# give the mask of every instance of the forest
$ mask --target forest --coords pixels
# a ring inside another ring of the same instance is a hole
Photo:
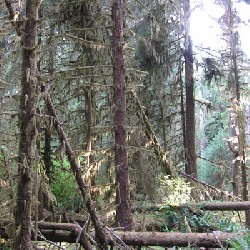
[[[250,14],[245,21],[238,7],[246,8],[250,6],[250,0],[39,0],[0,0],[0,240],[0,249],[7,250],[61,249],[65,250],[116,249],[227,249],[250,250],[250,211],[249,190],[250,148],[250,57],[243,48],[243,35],[241,28],[250,26]],[[215,44],[208,45],[193,43],[192,16],[195,11],[202,11],[215,23],[218,34]],[[222,13],[217,17],[206,7],[208,2]]]

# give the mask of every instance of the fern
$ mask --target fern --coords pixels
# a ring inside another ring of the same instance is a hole
[[[244,236],[239,238],[235,241],[230,242],[231,246],[236,250],[249,250],[250,248],[250,235],[249,233],[245,235]]]

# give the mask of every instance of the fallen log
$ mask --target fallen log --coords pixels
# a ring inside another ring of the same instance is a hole
[[[250,201],[240,201],[238,202],[206,202],[202,204],[200,204],[200,208],[204,210],[215,211],[238,211],[249,210],[250,208]]]
[[[230,242],[236,240],[244,234],[236,233],[224,233],[219,231],[215,231],[210,233],[198,233],[158,232],[126,232],[114,231],[110,229],[106,230],[110,233],[107,236],[107,240],[109,245],[122,245],[120,244],[131,246],[156,246],[171,247],[175,246],[184,247],[208,247],[215,248],[230,247]],[[83,230],[81,228],[78,224],[68,223],[59,223],[43,222],[39,222],[38,225],[39,231],[38,236],[38,240],[43,241],[45,239],[51,242],[59,242],[76,243],[79,238],[79,243],[82,245],[87,244],[84,241],[86,237],[93,240],[96,240],[95,233],[93,232],[89,234]],[[8,236],[2,227],[0,233],[0,237],[3,238],[8,239]],[[81,237],[81,233],[85,233],[85,237]]]
[[[171,247],[175,246],[184,247],[221,247],[230,246],[230,241],[235,241],[240,234],[232,233],[224,233],[217,231],[211,233],[178,233],[172,232],[174,233],[152,232],[115,232],[114,235],[116,235],[112,237],[114,241],[116,237],[123,241],[125,244],[135,246],[160,246]]]
[[[148,232],[113,232],[113,234],[108,237],[108,245],[120,245],[120,241],[129,246],[158,246],[171,247],[175,246],[182,247],[221,247],[226,247],[230,246],[230,241],[235,241],[241,235],[234,233],[224,233],[217,231],[211,233],[178,233]],[[62,242],[75,243],[76,239],[75,234],[69,231],[59,230],[54,230],[42,229],[41,232],[46,239],[56,242]],[[91,234],[91,238],[95,239],[94,234]]]
[[[143,207],[137,207],[133,209],[133,213],[135,211],[141,212],[154,211],[158,211],[167,207],[176,208],[176,209],[185,208],[191,208],[194,210],[199,210],[220,211],[241,211],[250,210],[250,201],[239,201],[237,202],[207,202],[196,204],[183,204],[176,206],[164,204],[155,205],[151,205]]]

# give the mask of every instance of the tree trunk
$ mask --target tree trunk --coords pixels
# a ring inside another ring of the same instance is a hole
[[[245,154],[248,155],[249,155],[250,143],[250,139],[249,141],[250,135],[250,110],[249,106],[247,106],[246,111],[246,139],[245,137],[246,143]],[[250,225],[250,210],[249,210],[247,211],[246,212],[246,216],[247,220],[245,220],[249,223],[247,223],[247,227],[249,227]],[[247,192],[245,194],[247,197],[248,195],[247,191],[248,193],[249,182],[247,182],[246,184],[245,182]],[[245,165],[249,166],[249,159],[246,159],[249,157],[246,157]],[[247,173],[246,175],[246,179],[248,179],[247,177]],[[248,169],[246,168],[245,168],[246,170]]]
[[[186,142],[187,144],[186,135],[186,115],[185,108],[184,95],[183,91],[184,93],[184,88],[182,78],[182,76],[180,72],[181,90],[181,111],[182,127],[183,142],[184,152],[184,156],[183,154],[185,161],[187,158],[187,149]],[[189,171],[188,170],[187,167],[187,161],[185,164],[185,172]]]
[[[134,246],[160,246],[171,247],[175,246],[182,247],[218,247],[220,248],[230,246],[230,240],[236,240],[242,235],[234,233],[224,233],[220,232],[206,233],[173,233],[151,232],[112,232],[108,240],[109,245],[120,245],[122,244],[126,246],[124,249],[128,249],[127,245]],[[55,241],[65,241],[75,243],[75,237],[71,234],[66,231],[58,230],[55,231],[43,229],[41,231],[44,236],[48,239]],[[77,224],[75,227],[79,227]],[[94,235],[92,235],[94,239]]]
[[[232,151],[232,163],[233,161],[232,168],[232,186],[233,194],[234,196],[238,196],[240,193],[240,168],[241,164],[239,158],[239,154],[238,149],[235,149],[238,147],[238,143],[235,142],[239,139],[237,139],[237,133],[236,133],[238,125],[237,124],[237,116],[235,108],[233,107],[230,113],[230,136],[232,140],[232,142],[230,146],[230,150]]]
[[[118,224],[126,230],[131,230],[132,226],[132,219],[130,199],[129,188],[128,163],[128,147],[126,125],[126,101],[125,78],[125,70],[123,54],[124,54],[123,47],[123,25],[124,21],[123,4],[123,0],[114,0],[112,7],[113,33],[112,45],[113,67],[114,100],[114,118],[115,140],[115,160],[116,182],[116,204],[117,208],[116,212],[117,220]]]
[[[249,201],[233,202],[228,202],[224,201],[226,202],[206,202],[200,206],[202,210],[217,211],[238,211],[249,210],[250,208],[250,203]]]
[[[246,108],[246,132],[247,130],[246,135],[247,133],[246,143],[249,149],[250,147],[250,106],[249,104]]]
[[[217,231],[210,233],[184,233],[172,232],[168,233],[160,232],[122,232],[114,231],[110,230],[110,234],[108,238],[108,245],[123,245],[125,249],[129,249],[127,245],[136,246],[160,246],[171,247],[175,246],[184,247],[198,247],[217,247],[221,248],[223,247],[230,246],[230,241],[234,241],[243,236],[243,234],[231,233],[225,233]],[[48,240],[55,242],[61,242],[76,243],[77,238],[82,246],[88,246],[88,249],[93,249],[89,243],[86,243],[83,234],[85,236],[84,229],[82,233],[82,228],[77,224],[65,223],[61,223],[39,222],[38,227],[43,236]],[[1,227],[0,234],[1,238],[9,239],[8,236],[4,230],[6,229]],[[92,239],[96,240],[94,233],[91,233],[90,235]],[[38,238],[38,240],[44,240],[44,238]]]
[[[113,236],[112,238],[117,240],[117,244],[121,239],[126,245],[141,246],[160,246],[171,247],[175,246],[182,247],[216,247],[229,246],[229,240],[236,240],[239,234],[233,233],[224,233],[220,232],[206,233],[173,233],[151,232],[114,232]]]
[[[44,137],[44,154],[43,159],[45,170],[46,176],[50,179],[52,163],[51,156],[52,152],[51,151],[51,132],[49,127],[47,127],[45,128]]]
[[[185,58],[185,79],[186,101],[186,131],[185,135],[186,137],[186,161],[187,161],[185,169],[186,174],[191,175],[196,178],[197,178],[196,152],[195,139],[195,113],[194,90],[193,66],[193,60],[192,41],[190,35],[190,1],[186,0],[184,4],[185,20],[185,50],[184,54]]]
[[[34,171],[36,144],[36,136],[38,135],[38,131],[36,127],[36,119],[35,115],[38,98],[39,88],[37,77],[37,60],[36,56],[37,30],[37,26],[38,12],[40,1],[28,0],[26,2],[26,18],[22,41],[23,49],[21,88],[20,105],[20,138],[18,158],[18,170],[19,176],[17,190],[17,202],[15,210],[15,223],[18,228],[14,246],[14,248],[19,250],[21,249],[26,250],[33,249],[31,241],[31,215],[32,207],[31,209],[32,187],[32,172]]]
[[[88,156],[86,156],[86,168],[84,176],[84,179],[87,185],[94,187],[96,186],[97,164],[95,162],[95,145],[94,134],[93,130],[95,123],[95,92],[93,88],[92,84],[94,80],[91,77],[90,84],[84,88],[85,94],[85,118],[87,127],[86,132],[86,145],[85,150],[89,152]],[[91,6],[92,1],[84,1],[81,6],[81,16],[80,21],[81,27],[89,29],[95,28],[96,23],[95,22],[95,13],[98,13],[100,6],[100,2],[96,0],[95,7]],[[83,44],[82,47],[83,55],[85,59],[84,62],[85,65],[92,66],[96,65],[96,50],[89,46]],[[93,40],[93,37],[86,32],[84,30],[81,35],[82,38],[88,40]],[[95,188],[90,191],[93,201],[96,196]],[[88,72],[85,73],[88,74]]]
[[[85,114],[87,127],[86,144],[87,142],[86,149],[89,153],[90,152],[88,156],[86,158],[87,163],[86,164],[86,170],[87,174],[86,183],[90,185],[91,187],[95,187],[96,185],[96,181],[97,167],[95,161],[95,156],[93,152],[94,148],[93,132],[92,132],[94,124],[94,114],[95,110],[94,101],[94,93],[90,86],[90,88],[85,89]],[[92,199],[94,200],[96,195],[95,191],[91,191],[90,190]]]
[[[240,173],[239,168],[240,166],[241,173],[242,197],[244,201],[248,201],[248,188],[246,160],[246,148],[245,117],[243,112],[245,111],[241,102],[240,81],[238,62],[239,58],[238,57],[239,34],[235,30],[236,23],[235,22],[235,10],[233,10],[232,1],[230,0],[225,3],[225,16],[227,17],[227,21],[229,36],[229,40],[231,60],[231,64],[230,73],[232,76],[233,82],[232,91],[235,98],[233,106],[233,110],[235,117],[235,128],[234,128],[237,139],[236,142],[236,150],[234,153],[235,156],[233,168],[233,174],[236,174],[233,177],[233,181],[235,192],[238,192],[237,181],[238,177]],[[245,214],[245,223],[247,228],[250,228],[250,211],[246,209]]]
[[[51,128],[50,124],[52,124],[52,119],[51,119],[48,114],[48,118],[44,129],[44,147],[43,158],[42,158],[45,170],[45,175],[42,181],[49,182],[46,184],[51,184],[52,159],[52,150],[51,146],[52,136]],[[54,220],[55,211],[54,210],[54,205],[50,200],[50,199],[46,193],[44,193],[44,190],[40,190],[40,197],[41,199],[39,201],[41,205],[40,207],[43,206],[41,209],[43,210],[44,208],[52,212],[52,220]],[[53,47],[53,43],[47,48],[48,50],[48,64],[47,62],[48,69],[48,73],[52,75],[54,72],[54,58],[55,48]],[[45,91],[45,84],[43,81],[41,84],[41,92],[44,93]],[[50,34],[54,34],[54,26],[50,28]],[[42,17],[41,10],[38,14]],[[48,112],[48,110],[46,110],[46,115]],[[41,214],[44,212],[40,210]]]
[[[249,201],[248,179],[248,176],[246,162],[246,145],[245,118],[244,111],[242,105],[241,106],[239,102],[238,109],[239,131],[239,151],[241,162],[241,171],[242,193],[242,197],[244,201]],[[245,223],[246,227],[250,229],[250,210],[246,208],[245,213]]]

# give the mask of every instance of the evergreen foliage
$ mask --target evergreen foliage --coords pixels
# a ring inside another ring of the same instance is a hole
[[[223,129],[219,129],[215,134],[214,137],[210,142],[206,148],[204,153],[207,160],[200,162],[200,167],[199,171],[201,180],[214,186],[222,188],[226,186],[230,189],[228,185],[230,182],[231,171],[230,168],[230,152],[227,146],[226,139],[228,135],[227,130]]]
[[[59,162],[55,160],[51,163],[53,164],[53,168],[51,176],[51,189],[53,194],[55,195],[56,199],[55,201],[58,208],[59,209],[63,211],[74,211],[78,209],[82,206],[82,200],[73,176],[72,176],[69,164],[69,162],[65,160],[63,162]]]

